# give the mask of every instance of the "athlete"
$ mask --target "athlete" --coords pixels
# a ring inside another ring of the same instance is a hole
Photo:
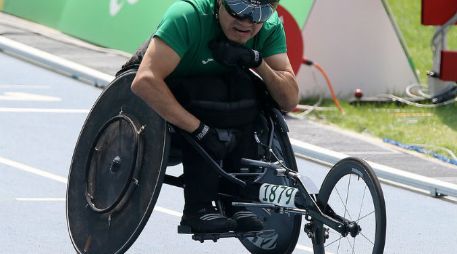
[[[136,56],[141,62],[136,76],[132,84],[132,91],[141,98],[164,119],[173,125],[191,134],[200,145],[217,161],[224,165],[224,169],[237,167],[237,163],[241,157],[250,156],[255,149],[255,142],[252,134],[253,122],[258,112],[257,87],[247,75],[249,69],[255,71],[263,80],[264,86],[280,109],[287,112],[295,107],[298,101],[298,86],[286,52],[287,52],[284,28],[276,12],[280,0],[182,0],[175,3],[167,10],[159,26],[142,52]],[[222,215],[213,205],[220,187],[218,175],[194,149],[184,142],[181,146],[184,172],[184,191],[185,203],[181,225],[188,225],[196,232],[258,231],[263,228],[262,222],[249,210],[228,206],[227,213]]]

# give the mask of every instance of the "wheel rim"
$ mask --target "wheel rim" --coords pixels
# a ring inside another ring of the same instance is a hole
[[[384,245],[385,223],[385,213],[384,202],[382,195],[375,183],[372,182],[368,172],[354,164],[346,165],[342,164],[341,170],[333,170],[333,176],[328,176],[319,195],[319,199],[322,207],[330,207],[338,215],[345,218],[350,221],[355,221],[361,227],[361,231],[354,238],[350,234],[345,237],[332,229],[329,229],[328,234],[329,237],[324,244],[326,253],[382,253]]]
[[[136,120],[129,116],[124,114],[119,114],[108,121],[98,133],[91,150],[94,151],[89,157],[88,163],[86,167],[87,174],[86,191],[85,196],[90,208],[96,212],[102,213],[106,213],[121,209],[128,199],[138,182],[139,169],[141,168],[142,147],[142,143],[139,137],[139,125]],[[104,180],[97,180],[102,177]],[[101,185],[99,189],[98,183]]]

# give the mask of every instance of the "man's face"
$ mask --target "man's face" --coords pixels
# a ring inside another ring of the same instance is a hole
[[[219,22],[224,33],[227,38],[232,41],[237,43],[244,44],[250,39],[252,38],[259,32],[263,25],[263,23],[252,23],[249,19],[245,19],[241,20],[234,17],[229,14],[225,7],[222,3],[223,0],[218,0],[219,8]]]

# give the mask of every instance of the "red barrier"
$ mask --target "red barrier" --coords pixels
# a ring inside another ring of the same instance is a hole
[[[282,18],[287,39],[288,56],[293,69],[296,75],[297,74],[302,64],[303,57],[304,51],[304,43],[301,30],[298,24],[291,14],[284,8],[279,5],[277,9],[278,15]]]
[[[440,77],[441,80],[446,81],[457,81],[457,51],[443,51],[442,50],[441,55]]]
[[[457,0],[422,0],[422,25],[428,25],[439,26],[443,25],[453,17],[457,12]]]

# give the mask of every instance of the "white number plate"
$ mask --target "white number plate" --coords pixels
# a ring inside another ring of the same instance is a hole
[[[279,206],[286,207],[295,208],[295,196],[299,189],[295,188],[281,185],[276,185],[264,183],[261,187],[259,193],[259,198],[260,202],[265,203],[275,204]]]

